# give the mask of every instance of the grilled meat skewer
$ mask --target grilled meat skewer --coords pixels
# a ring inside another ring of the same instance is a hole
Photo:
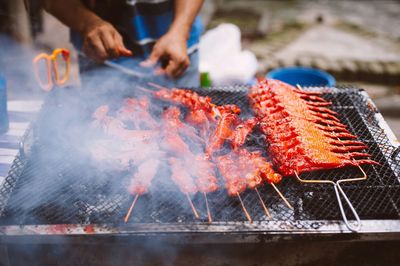
[[[251,89],[249,96],[254,110],[260,121],[260,129],[264,133],[269,144],[268,152],[273,156],[274,162],[281,173],[285,175],[293,175],[298,173],[326,169],[338,168],[348,165],[358,166],[362,164],[378,164],[370,159],[361,159],[370,156],[366,153],[357,152],[366,147],[354,140],[356,136],[347,131],[345,127],[333,113],[327,112],[323,113],[315,112],[315,106],[310,106],[309,102],[327,103],[324,99],[314,94],[308,94],[280,81],[272,80],[266,80]],[[345,138],[351,140],[343,140],[338,138]],[[332,131],[332,126],[337,127]]]

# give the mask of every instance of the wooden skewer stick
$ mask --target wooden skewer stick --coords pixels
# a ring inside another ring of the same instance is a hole
[[[211,213],[209,207],[207,196],[208,195],[204,192],[203,194],[205,199],[206,206],[208,219],[209,223],[212,223],[212,218]]]
[[[152,82],[148,82],[148,86],[149,85],[158,89],[165,89],[167,88],[160,85],[156,84]]]
[[[237,191],[237,195],[239,199],[243,210],[249,222],[252,223],[252,219],[247,210],[242,200],[242,198],[241,198],[239,193]]]
[[[197,220],[198,218],[199,220],[199,215],[189,195],[189,193],[186,193],[187,198],[194,214]]]
[[[130,217],[134,207],[138,199],[139,195],[140,194],[136,194],[132,203],[124,219],[124,222],[127,223]]]
[[[153,90],[151,90],[141,86],[138,86],[135,88],[148,93],[153,93]]]
[[[271,218],[271,215],[262,198],[256,186],[255,188],[254,188],[257,194],[263,208],[268,218]]]
[[[293,208],[292,206],[284,196],[275,185],[276,184],[271,183],[272,186],[282,199],[285,203],[290,209],[294,209]]]

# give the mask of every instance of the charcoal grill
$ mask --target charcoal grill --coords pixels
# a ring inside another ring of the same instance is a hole
[[[350,87],[336,88],[314,88],[305,88],[323,92],[323,97],[333,103],[332,109],[338,113],[341,120],[359,139],[368,145],[368,151],[379,166],[368,165],[363,168],[368,177],[365,181],[343,183],[341,186],[361,219],[360,229],[357,234],[352,233],[343,222],[333,187],[322,184],[304,184],[291,177],[284,178],[278,186],[294,208],[290,210],[268,184],[259,189],[272,215],[271,219],[265,216],[254,191],[247,191],[241,196],[255,222],[249,223],[244,215],[237,199],[228,197],[224,189],[209,195],[209,201],[214,220],[211,224],[207,223],[205,206],[201,196],[192,198],[203,219],[197,221],[177,189],[155,190],[141,198],[137,205],[133,216],[126,225],[122,220],[132,200],[125,187],[124,178],[118,179],[110,174],[91,167],[85,156],[78,152],[79,148],[64,142],[70,138],[84,138],[85,133],[76,129],[88,122],[91,112],[99,103],[91,103],[92,92],[71,88],[53,90],[47,97],[36,122],[31,125],[22,141],[20,153],[16,156],[11,169],[0,190],[0,238],[2,242],[32,241],[46,243],[60,237],[69,236],[82,242],[96,238],[137,239],[152,237],[180,243],[214,243],[259,242],[306,237],[332,237],[357,240],[368,239],[398,239],[400,235],[400,166],[399,143],[364,90]],[[200,94],[208,95],[218,104],[234,103],[240,106],[245,117],[251,113],[246,95],[247,86],[228,87],[197,90]],[[322,179],[336,181],[343,178],[354,178],[360,175],[360,169],[350,167],[342,169],[316,172],[302,175],[305,180]],[[96,96],[100,102],[118,105],[125,96],[138,93],[132,88],[113,86],[113,97],[107,89],[97,91]],[[263,141],[254,134],[246,144],[250,147],[264,147]],[[343,211],[350,221],[355,217],[346,203]],[[121,186],[115,186],[110,190],[110,182],[119,182]],[[76,117],[81,117],[82,125],[76,126]],[[60,121],[61,112],[68,115]],[[44,139],[43,132],[52,136]],[[61,152],[52,153],[55,149]]]

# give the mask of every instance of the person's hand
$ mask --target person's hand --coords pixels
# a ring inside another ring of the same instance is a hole
[[[190,63],[189,57],[187,51],[187,41],[185,37],[181,34],[172,32],[168,32],[157,41],[153,48],[152,52],[147,60],[142,63],[142,66],[153,66],[159,61],[166,61],[162,71],[158,71],[158,73],[164,73],[171,77],[176,78],[182,75],[187,68],[189,67]]]
[[[89,57],[99,62],[101,62],[109,58],[115,58],[121,56],[132,56],[132,52],[125,47],[121,36],[113,26],[109,23],[99,19],[93,22],[88,25],[83,33],[84,42],[83,45],[83,52]]]

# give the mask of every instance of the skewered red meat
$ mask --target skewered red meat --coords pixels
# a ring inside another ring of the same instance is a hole
[[[211,97],[204,97],[199,95],[195,92],[190,90],[178,89],[169,89],[158,85],[153,83],[148,84],[159,89],[158,91],[152,92],[153,96],[162,100],[187,107],[192,110],[197,109],[206,109],[210,108],[211,102]]]
[[[136,194],[141,195],[148,192],[148,190],[154,177],[157,172],[160,161],[157,159],[151,158],[139,164],[137,171],[132,178],[131,181],[129,188],[129,192],[132,194]]]
[[[279,183],[282,177],[280,174],[276,173],[271,164],[259,151],[250,152],[245,149],[239,149],[235,151],[239,158],[239,162],[242,168],[242,169],[246,169],[245,172],[247,174],[246,178],[248,181],[248,187],[253,188],[261,184],[262,180],[268,183]]]
[[[189,110],[186,120],[192,125],[197,126],[201,126],[201,130],[205,130],[204,128],[205,126],[208,131],[209,127],[209,119],[215,122],[215,117],[220,116],[220,111],[216,108],[217,106],[211,103],[211,98],[207,97],[199,96],[196,92],[188,90],[180,89],[171,89],[165,88],[156,84],[150,83],[148,84],[159,89],[158,91],[152,92],[153,96],[162,100],[187,107]]]
[[[205,111],[202,109],[197,109],[195,110],[190,110],[187,115],[185,119],[190,125],[194,126],[198,129],[200,133],[198,134],[205,140],[210,129],[210,123]]]
[[[257,123],[258,122],[256,118],[251,118],[244,121],[237,126],[236,127],[233,134],[232,141],[232,145],[233,149],[236,149],[241,146],[245,143],[247,137],[253,129]]]
[[[210,103],[209,107],[207,110],[206,114],[210,121],[215,123],[220,119],[221,119],[223,115],[228,114],[236,114],[236,115],[240,114],[241,111],[239,107],[233,104],[219,105],[217,105]]]
[[[225,113],[229,113],[240,114],[240,108],[233,104],[228,104],[219,106],[211,102],[211,98],[207,96],[201,96],[197,93],[193,91],[189,90],[179,89],[169,89],[158,85],[153,83],[148,84],[159,89],[160,90],[152,93],[155,97],[176,104],[184,106],[188,108],[192,111],[197,110],[204,110],[207,116],[210,121],[215,122]]]
[[[257,163],[254,161],[250,153],[250,152],[245,149],[237,149],[232,155],[235,155],[231,158],[236,161],[240,172],[241,177],[245,179],[247,187],[251,188],[252,189],[258,186],[262,183],[263,179],[262,179],[260,170]]]
[[[150,158],[158,158],[164,154],[159,148],[156,142],[151,142],[149,143],[123,140],[116,138],[108,138],[104,139],[95,139],[88,144],[88,148],[92,159],[94,159],[100,167],[109,170],[127,170],[132,165],[136,165]]]
[[[236,114],[236,115],[240,114],[241,111],[239,107],[233,104],[219,105],[217,105],[210,103],[207,110],[207,113],[206,113],[209,120],[215,123],[216,122],[225,114]]]
[[[179,119],[178,115],[179,109],[175,108],[169,108],[163,114],[162,118],[165,123],[165,128],[163,132],[163,136],[161,140],[161,148],[167,151],[173,156],[184,158],[193,158],[194,156],[190,149],[188,145],[182,138],[179,134],[180,129],[186,133],[190,132],[188,128],[184,128],[183,123]],[[193,131],[192,134],[196,134]]]
[[[250,156],[254,164],[256,164],[259,171],[263,180],[267,182],[268,183],[278,183],[282,180],[282,176],[276,172],[273,168],[271,163],[266,160],[265,156],[264,158],[260,152],[252,152]]]
[[[154,130],[128,130],[122,121],[114,117],[108,115],[109,109],[107,105],[103,105],[97,108],[93,114],[93,116],[96,120],[91,125],[95,127],[100,127],[105,133],[111,136],[126,140],[131,142],[136,141],[147,141],[152,138],[158,135],[158,132]]]
[[[191,157],[192,153],[189,147],[183,140],[176,132],[164,132],[164,135],[161,141],[160,147],[171,155],[179,157],[184,158],[188,156]]]
[[[101,105],[101,106],[97,108],[94,112],[92,116],[95,119],[91,126],[103,128],[102,129],[107,133],[114,134],[115,132],[122,131],[125,129],[123,122],[113,117],[108,115],[109,111],[109,109],[108,105]]]
[[[208,193],[216,191],[218,188],[218,184],[217,177],[216,179],[214,168],[215,170],[215,166],[204,154],[200,154],[196,156],[194,165],[193,163],[191,168],[195,168],[194,172],[196,177],[196,184],[198,188],[199,191],[204,193]]]
[[[103,168],[113,170],[123,170],[128,168],[131,161],[135,159],[131,156],[131,148],[125,144],[124,146],[116,140],[96,140],[94,143],[90,143],[88,147],[92,158]]]
[[[97,120],[100,121],[101,121],[105,118],[106,118],[109,111],[109,109],[108,105],[101,105],[94,111],[92,117]]]
[[[149,99],[143,97],[139,99],[131,98],[126,98],[123,103],[122,107],[118,110],[117,114],[117,118],[122,121],[128,121],[134,124],[136,129],[141,129],[141,125],[145,125],[148,128],[154,129],[157,128],[158,124],[150,114],[149,112]]]
[[[230,196],[235,196],[239,193],[243,192],[246,188],[246,181],[241,175],[240,169],[237,163],[232,158],[232,154],[225,154],[227,155],[220,156],[215,159],[218,169],[224,179],[226,184],[226,188]]]
[[[356,136],[352,135],[333,113],[324,109],[316,111],[329,104],[315,93],[307,93],[282,82],[274,80],[266,80],[253,87],[249,95],[254,110],[261,121],[259,126],[266,136],[269,143],[269,152],[273,156],[274,162],[283,175],[292,175],[296,172],[300,173],[310,171],[342,167],[347,165],[376,164],[376,162],[369,159],[359,159],[370,156],[366,153],[358,152],[366,147],[361,143],[351,140],[342,140],[338,138],[356,139]]]
[[[192,141],[205,143],[203,142],[205,141],[198,136],[193,128],[185,124],[179,119],[180,111],[178,107],[169,107],[163,114],[163,120],[166,121],[165,126],[168,132],[164,138],[162,143],[162,147],[174,155],[182,159],[180,163],[184,165],[186,169],[188,169],[187,173],[190,175],[196,176],[196,184],[201,192],[207,193],[215,191],[218,187],[214,171],[214,165],[208,160],[204,154],[199,154],[195,156],[191,151],[189,147],[179,135],[178,130],[184,135],[191,138]]]
[[[163,114],[164,128],[165,126],[164,130],[171,131],[175,131],[184,135],[188,137],[194,141],[197,142],[203,143],[205,139],[203,139],[197,135],[196,129],[184,123],[180,120],[181,113],[179,108],[177,107],[170,107],[164,111]]]
[[[217,107],[221,113],[226,113],[226,112],[230,113],[239,114],[241,113],[241,110],[237,105],[233,104],[224,104],[226,105],[221,105]]]
[[[168,162],[171,168],[171,178],[176,184],[180,189],[182,193],[189,193],[194,194],[198,192],[197,187],[193,179],[190,174],[186,169],[181,159],[180,159],[172,157],[168,159]]]
[[[238,120],[238,116],[236,114],[230,113],[224,113],[219,121],[215,130],[211,135],[206,150],[207,148],[207,155],[211,155],[218,150],[221,149],[225,141],[226,140],[231,139],[234,133],[234,127],[236,124]]]
[[[209,128],[209,121],[204,110],[202,109],[196,109],[194,110],[190,110],[187,115],[186,117],[186,121],[192,125],[195,126],[202,126],[205,124],[207,124],[207,128]]]

